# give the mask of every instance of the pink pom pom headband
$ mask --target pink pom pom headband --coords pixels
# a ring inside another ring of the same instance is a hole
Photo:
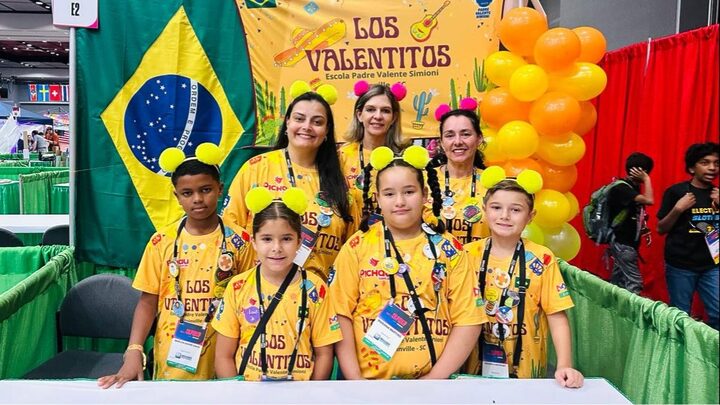
[[[470,97],[465,97],[460,102],[459,109],[471,111],[475,112],[478,106],[477,102],[474,98]],[[434,116],[437,121],[441,120],[442,116],[451,111],[451,107],[447,104],[441,104],[435,109]]]
[[[398,82],[390,86],[390,91],[395,97],[398,102],[405,98],[407,94],[407,89],[403,83]],[[360,97],[366,93],[370,89],[371,85],[367,81],[363,80],[359,80],[354,84],[353,89],[355,95]]]

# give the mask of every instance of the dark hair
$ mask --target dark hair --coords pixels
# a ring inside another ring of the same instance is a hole
[[[329,104],[319,94],[312,92],[306,92],[294,99],[287,108],[286,114],[281,126],[277,142],[274,148],[276,150],[286,148],[289,143],[287,132],[287,122],[291,115],[296,104],[302,101],[313,101],[322,104],[327,114],[327,138],[319,147],[316,158],[315,163],[320,179],[320,191],[325,193],[327,202],[338,211],[341,218],[346,222],[353,222],[349,207],[347,182],[340,168],[340,163],[336,148],[334,122],[332,111]]]
[[[685,156],[685,169],[687,173],[691,173],[690,170],[696,163],[706,156],[711,155],[720,155],[720,147],[718,143],[710,142],[705,143],[697,143],[690,146],[687,150]]]
[[[273,201],[270,205],[261,211],[254,215],[252,225],[253,237],[257,234],[266,221],[281,219],[285,220],[296,233],[300,237],[302,224],[302,217],[298,214],[290,209],[281,201]]]
[[[428,165],[426,169],[428,179],[427,183],[430,189],[433,201],[432,208],[433,215],[438,218],[437,225],[433,225],[429,224],[434,231],[438,233],[443,233],[445,229],[444,221],[439,220],[442,203],[442,197],[436,170]],[[395,158],[387,166],[378,171],[375,183],[376,189],[379,193],[380,187],[380,176],[386,170],[392,167],[406,167],[416,172],[416,178],[422,190],[425,184],[424,180],[423,171],[414,167],[400,158]],[[369,228],[368,224],[369,216],[373,213],[372,200],[369,196],[369,185],[370,181],[365,181],[363,192],[363,198],[364,202],[363,211],[363,218],[359,228],[365,233]],[[371,172],[371,167],[368,163],[365,168],[365,179],[369,179]]]
[[[375,84],[370,87],[369,90],[358,98],[354,106],[352,118],[348,134],[348,139],[354,142],[358,142],[362,141],[364,134],[364,128],[362,123],[358,120],[357,115],[371,98],[382,95],[387,96],[390,101],[392,107],[394,120],[388,129],[384,144],[396,153],[403,149],[406,143],[402,141],[401,127],[401,110],[399,102],[388,86],[383,84]]]
[[[173,186],[176,186],[179,177],[187,175],[193,175],[206,174],[210,176],[219,183],[221,183],[219,169],[215,166],[204,163],[195,158],[183,161],[172,174],[171,179]]]
[[[447,119],[454,116],[462,116],[467,118],[470,122],[472,127],[481,139],[480,148],[484,149],[486,145],[480,125],[480,120],[477,114],[472,111],[461,109],[457,109],[446,112],[440,119],[440,128],[439,126],[440,136],[439,141],[442,142],[442,136],[444,124]],[[435,156],[428,165],[434,167],[438,167],[447,164],[447,157],[444,150],[440,148]],[[484,156],[482,152],[478,149],[475,153],[473,162],[473,166],[480,169],[485,169]]]
[[[483,199],[484,206],[495,192],[500,191],[508,191],[517,192],[523,194],[527,199],[530,211],[534,210],[534,195],[527,192],[523,187],[519,185],[515,179],[504,179],[488,189]]]
[[[634,152],[628,156],[626,160],[625,167],[626,173],[630,174],[630,170],[634,167],[640,168],[649,174],[652,170],[654,166],[653,159],[646,155],[642,153],[638,152]]]

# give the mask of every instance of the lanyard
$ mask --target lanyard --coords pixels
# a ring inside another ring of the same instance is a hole
[[[515,266],[519,258],[519,283],[518,290],[519,298],[516,323],[519,329],[522,329],[524,318],[524,308],[526,288],[526,269],[524,243],[519,240],[514,251],[508,271],[508,277],[511,281]],[[485,295],[485,290],[487,269],[492,243],[492,239],[488,238],[483,254],[479,272],[480,272],[479,281],[481,294]],[[517,379],[517,371],[522,350],[522,334],[518,332],[515,348],[513,355],[513,372],[509,375]],[[506,302],[509,286],[504,288],[500,298],[500,303]],[[504,333],[504,327],[498,327],[498,332],[501,345],[505,338]],[[479,354],[482,356],[482,349]]]
[[[362,141],[360,141],[359,146],[359,157],[360,169],[358,169],[362,172],[364,169],[365,165],[364,165],[363,146]]]
[[[445,178],[445,185],[444,196],[451,197],[455,194],[450,190],[450,177],[448,167],[446,163],[444,172]],[[474,166],[473,169],[471,187],[470,198],[474,198],[476,194],[476,189],[477,171]],[[470,223],[463,217],[463,221],[467,226],[467,233],[465,243],[469,243],[472,242],[472,230],[475,223]],[[452,219],[446,219],[446,225],[449,230],[452,230],[452,225],[451,227]]]
[[[295,177],[293,168],[292,167],[292,163],[290,159],[289,153],[287,148],[286,148],[282,151],[284,151],[284,155],[286,163],[288,173],[287,174],[292,187],[296,187]]]
[[[432,365],[435,366],[437,359],[434,344],[428,322],[425,316],[425,311],[421,303],[415,287],[406,268],[402,273],[402,276],[407,288],[415,309],[415,314],[421,323],[422,328],[428,347]],[[394,237],[383,220],[384,237],[385,241],[385,257],[391,257],[390,246],[394,250],[396,259],[400,266],[407,266],[404,262],[403,258],[394,242]],[[426,231],[425,233],[436,264],[438,259],[438,255],[434,244],[431,240],[429,235]],[[396,293],[394,274],[389,276],[391,295],[394,301]]]
[[[315,233],[318,237],[322,228],[326,228],[331,225],[332,217],[334,212],[332,207],[325,199],[322,191],[320,191],[315,199],[320,207],[320,214],[318,220],[318,225]],[[285,148],[284,153],[287,169],[287,174],[292,187],[296,187],[295,175],[287,148]],[[314,243],[312,247],[314,249]]]
[[[238,375],[243,376],[256,342],[260,338],[260,359],[262,371],[262,378],[267,380],[267,360],[266,349],[267,345],[266,336],[266,325],[277,307],[288,287],[298,270],[298,266],[293,264],[292,268],[283,281],[276,293],[272,295],[267,309],[265,308],[261,286],[261,279],[260,264],[256,268],[256,286],[259,303],[260,314],[261,318],[244,352],[241,364],[238,371]],[[288,370],[288,379],[292,379],[292,372],[294,368],[300,340],[304,325],[304,320],[307,315],[308,310],[307,303],[307,289],[306,285],[307,275],[305,270],[300,268],[302,280],[301,287],[303,291],[301,300],[301,304],[298,310],[300,321],[298,329],[298,337],[289,361]]]
[[[178,258],[178,240],[188,218],[184,217],[181,221],[178,228],[173,248],[173,257],[169,265],[171,274],[174,278],[174,288],[177,300],[173,308],[174,313],[179,316],[181,323],[184,319],[185,312],[182,297],[182,289],[180,284]],[[220,261],[227,256],[229,256],[225,234],[225,228],[221,216],[218,217],[222,240],[220,248],[220,253],[215,275],[216,286],[226,286],[233,272],[221,270]],[[209,306],[204,322],[206,323],[211,321],[215,311],[219,304],[224,287],[222,291],[218,289],[216,293],[215,299],[211,300]]]

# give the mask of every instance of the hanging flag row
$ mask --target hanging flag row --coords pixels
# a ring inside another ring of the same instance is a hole
[[[29,97],[29,101],[34,102],[65,102],[69,101],[69,85],[65,84],[28,84]]]

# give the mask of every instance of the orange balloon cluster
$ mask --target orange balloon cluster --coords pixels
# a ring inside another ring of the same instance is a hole
[[[496,87],[484,94],[479,106],[480,115],[485,127],[483,131],[486,144],[484,151],[486,164],[502,166],[508,175],[516,176],[524,169],[536,170],[543,178],[543,189],[536,193],[535,206],[537,212],[534,220],[526,229],[522,236],[550,247],[556,255],[566,260],[573,259],[580,249],[579,233],[567,223],[579,213],[578,201],[571,191],[578,178],[577,162],[584,156],[586,145],[582,137],[594,127],[597,121],[597,112],[590,100],[601,94],[607,83],[607,75],[597,64],[605,55],[606,43],[603,33],[591,27],[549,29],[545,16],[531,8],[522,7],[509,10],[498,26],[499,39],[507,50],[495,52],[485,59],[484,66],[486,76]]]

